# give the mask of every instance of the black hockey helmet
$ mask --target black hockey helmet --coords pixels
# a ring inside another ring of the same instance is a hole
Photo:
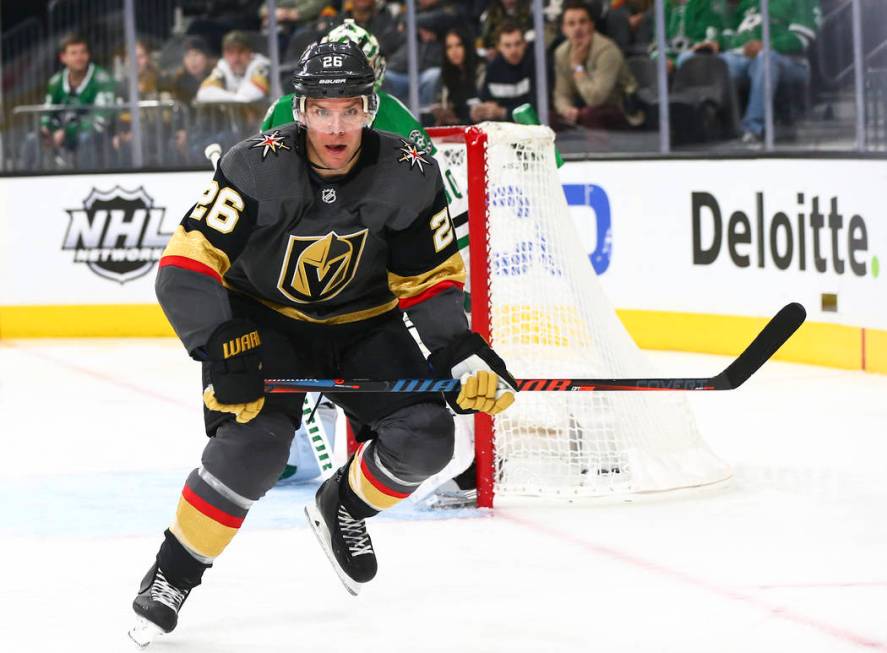
[[[369,116],[368,125],[374,119],[378,106],[378,98],[374,91],[375,73],[360,47],[352,42],[340,43],[326,42],[328,43],[315,43],[307,47],[298,63],[292,79],[294,89],[293,110],[295,119],[304,124],[300,117],[305,115],[305,103],[308,98],[321,99],[330,99],[359,97],[363,99],[364,110]]]

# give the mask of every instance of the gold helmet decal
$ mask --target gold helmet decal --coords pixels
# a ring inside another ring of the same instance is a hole
[[[325,301],[335,296],[344,289],[354,277],[359,265],[368,230],[364,229],[353,234],[342,236],[332,232],[324,236],[290,236],[286,254],[284,259],[278,284],[278,288],[286,297],[295,302],[302,303]]]

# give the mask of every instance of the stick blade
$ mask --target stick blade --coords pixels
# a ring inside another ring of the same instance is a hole
[[[758,335],[734,362],[729,365],[717,378],[718,382],[725,383],[727,389],[738,388],[768,360],[773,356],[776,352],[795,332],[802,325],[806,318],[806,311],[800,303],[794,302],[783,307],[768,323]]]

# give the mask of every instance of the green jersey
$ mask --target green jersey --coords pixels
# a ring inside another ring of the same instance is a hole
[[[711,0],[666,0],[665,11],[667,54],[670,59],[674,59],[677,55],[689,49],[695,44],[706,41],[718,41],[724,25],[723,7]]]
[[[771,43],[774,50],[782,54],[803,54],[815,38],[820,9],[819,0],[770,0],[769,6]],[[762,17],[760,11],[760,0],[742,0],[736,13],[736,21],[732,28],[723,32],[724,49],[740,49],[749,41],[762,40]]]
[[[40,125],[50,130],[64,129],[67,137],[75,138],[78,132],[93,130],[102,131],[105,127],[108,118],[101,112],[90,110],[94,107],[110,106],[114,104],[114,82],[110,75],[102,68],[90,62],[84,80],[75,88],[70,87],[68,69],[64,68],[50,78],[44,102],[47,105],[64,105],[71,108],[64,111],[43,114]]]

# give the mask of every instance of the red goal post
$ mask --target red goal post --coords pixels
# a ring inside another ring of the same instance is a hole
[[[433,127],[428,129],[429,136],[437,143],[465,143],[466,153],[469,233],[485,234],[488,215],[488,199],[486,191],[486,154],[487,134],[478,127],[457,127]],[[477,472],[478,507],[492,507],[494,494],[494,476],[495,458],[492,419],[487,414],[479,413],[474,416],[475,432],[475,461]],[[472,306],[489,306],[489,279],[485,265],[477,265],[470,268],[470,285]],[[471,328],[491,343],[489,314],[487,310],[471,310]],[[470,260],[485,262],[488,258],[488,242],[486,238],[469,238]]]

